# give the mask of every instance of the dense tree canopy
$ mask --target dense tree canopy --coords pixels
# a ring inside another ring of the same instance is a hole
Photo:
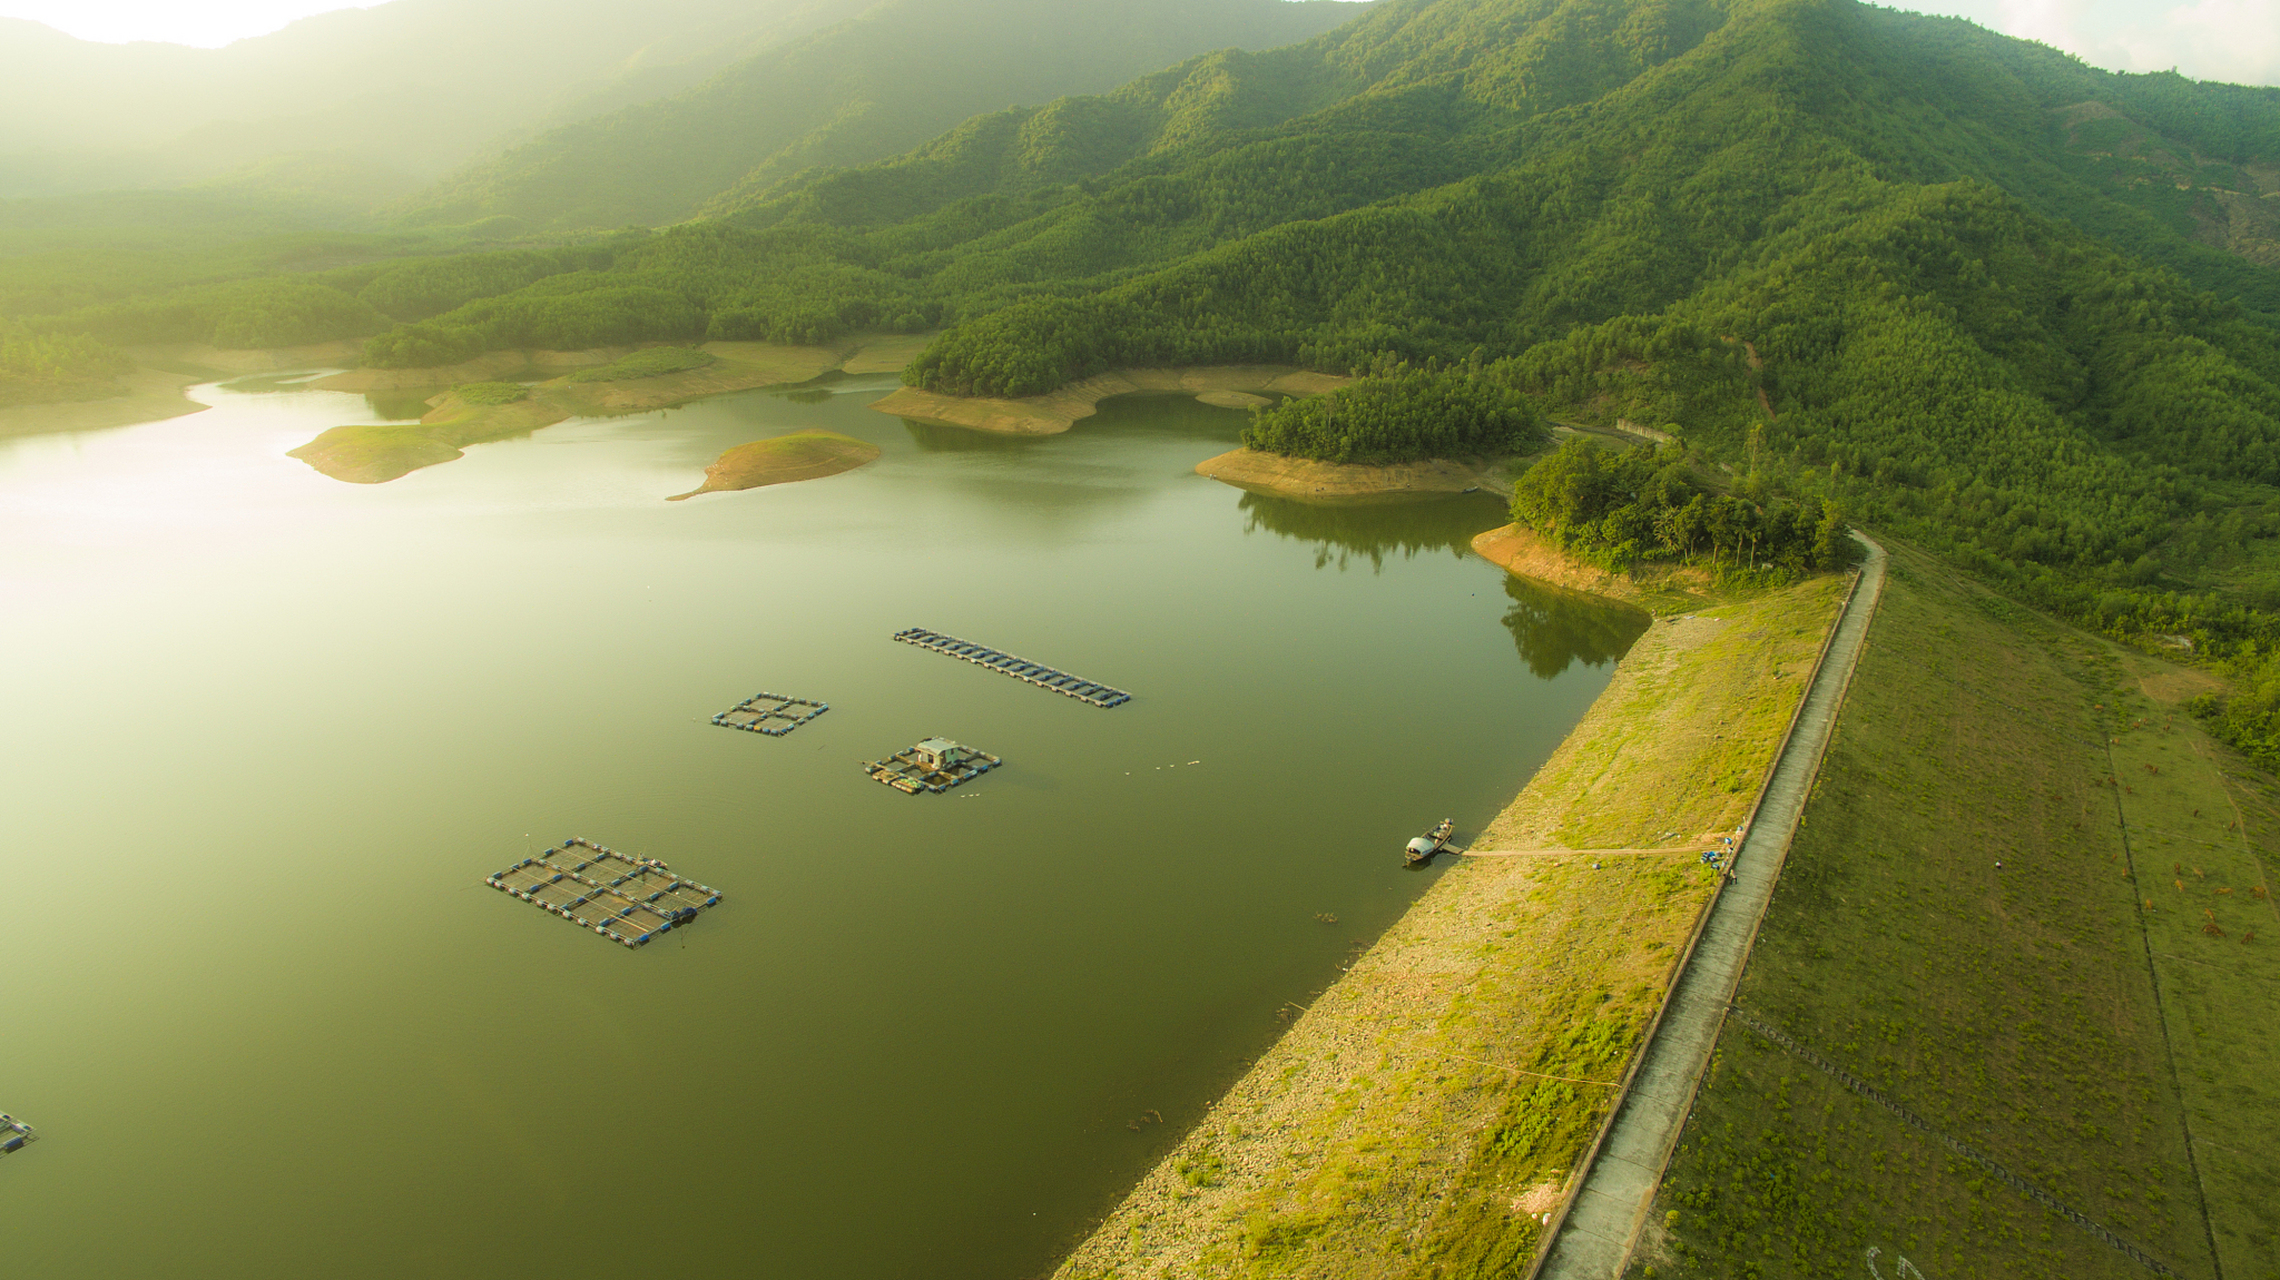
[[[1609,569],[1622,570],[1641,560],[1707,558],[1716,572],[1787,577],[1851,562],[1852,550],[1842,506],[1827,499],[1798,501],[1772,493],[1761,477],[1751,476],[1737,493],[1707,493],[1695,480],[1681,446],[1643,446],[1609,455],[1584,438],[1571,438],[1527,470],[1516,485],[1512,508],[1514,521],[1546,535],[1557,544]]]
[[[1542,413],[1530,400],[1463,367],[1444,369],[1394,364],[1328,395],[1290,400],[1255,410],[1241,438],[1247,447],[1273,453],[1339,463],[1396,463],[1428,458],[1488,458],[1530,452],[1544,437]]]
[[[109,393],[116,378],[131,368],[131,363],[117,352],[87,337],[36,332],[16,323],[0,320],[0,406],[72,399]]]

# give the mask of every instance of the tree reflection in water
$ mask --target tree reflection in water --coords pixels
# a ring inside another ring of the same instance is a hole
[[[1501,621],[1511,631],[1519,655],[1534,674],[1545,680],[1556,676],[1578,661],[1597,667],[1620,658],[1647,630],[1651,620],[1646,613],[1584,593],[1570,591],[1506,574],[1504,581],[1506,593],[1514,602]]]
[[[1503,501],[1491,494],[1458,495],[1435,499],[1359,504],[1315,504],[1246,492],[1239,501],[1248,533],[1263,531],[1314,545],[1316,567],[1345,570],[1363,564],[1379,572],[1390,555],[1410,559],[1422,553],[1445,552],[1459,557],[1469,554],[1473,536],[1510,520]],[[1649,627],[1647,614],[1602,598],[1507,575],[1503,587],[1513,603],[1502,618],[1523,661],[1538,678],[1552,679],[1577,662],[1600,666],[1620,658]]]
[[[1510,517],[1501,498],[1485,493],[1393,502],[1317,504],[1246,492],[1238,504],[1246,518],[1245,533],[1266,531],[1288,539],[1315,544],[1316,567],[1347,569],[1362,561],[1380,571],[1390,553],[1407,559],[1428,551],[1467,555],[1473,536],[1508,522]]]

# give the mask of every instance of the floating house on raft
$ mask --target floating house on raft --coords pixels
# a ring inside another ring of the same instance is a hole
[[[885,759],[863,762],[864,770],[877,781],[910,794],[939,793],[978,777],[1003,763],[999,757],[944,738],[930,737]]]
[[[946,739],[935,737],[923,740],[915,745],[910,753],[915,762],[932,771],[947,771],[959,764],[974,758],[979,754],[972,749]]]

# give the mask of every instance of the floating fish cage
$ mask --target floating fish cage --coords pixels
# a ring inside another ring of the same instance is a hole
[[[485,879],[489,885],[633,949],[688,921],[721,900],[718,891],[672,873],[662,861],[634,858],[578,837]]]
[[[0,1113],[0,1154],[14,1153],[39,1137],[31,1126],[4,1113]]]
[[[863,768],[873,779],[908,794],[939,793],[979,777],[1004,763],[999,757],[941,739],[929,739],[881,760],[863,762]]]
[[[959,658],[1102,708],[1112,708],[1130,700],[1131,695],[1123,691],[999,651],[920,628],[911,628],[894,634],[894,639],[936,652]]]
[[[827,703],[762,692],[711,718],[712,724],[774,736],[784,736],[828,710]]]

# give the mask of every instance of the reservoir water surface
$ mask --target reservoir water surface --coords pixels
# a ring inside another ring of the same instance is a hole
[[[1465,547],[1505,518],[1492,495],[1331,509],[1238,493],[1191,471],[1231,445],[1243,415],[1173,398],[1118,399],[1062,437],[1017,440],[905,423],[864,407],[893,384],[876,377],[551,428],[379,486],[337,484],[283,455],[327,426],[374,418],[362,396],[196,387],[206,413],[118,430],[0,440],[0,797],[0,1107],[40,1127],[43,1141],[0,1160],[0,1262],[12,1277],[506,1276],[610,1273],[999,1280],[1044,1272],[1324,985],[1445,869],[1404,870],[1401,843],[1445,815],[1474,830],[1506,803],[1597,695],[1643,618],[1517,583]],[[696,923],[634,953],[482,886],[484,876],[574,834],[664,861],[726,895]],[[667,504],[725,446],[812,425],[878,442],[878,463],[828,479]],[[889,639],[915,625],[984,643],[1131,691],[1132,703],[1105,711]],[[869,781],[856,765],[937,734],[1004,756],[1007,767],[946,795],[908,797]],[[781,740],[711,727],[708,716],[761,689],[830,702],[831,711]]]

